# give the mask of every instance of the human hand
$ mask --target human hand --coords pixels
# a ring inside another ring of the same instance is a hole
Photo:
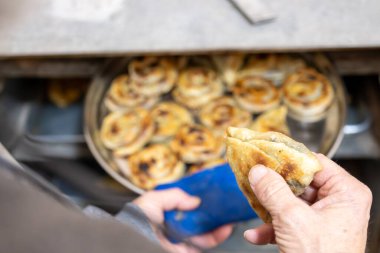
[[[331,160],[318,153],[317,157],[324,169],[316,174],[312,183],[299,198],[293,194],[283,178],[275,172],[260,165],[254,167],[250,172],[249,179],[253,190],[260,202],[269,212],[273,219],[271,224],[264,224],[259,227],[245,231],[244,236],[247,241],[259,245],[277,242],[280,252],[290,253],[297,252],[327,252],[331,253],[340,252],[365,252],[367,233],[372,196],[370,189]]]
[[[177,188],[172,189],[147,192],[133,202],[142,209],[152,223],[162,225],[164,221],[164,211],[168,211],[176,209],[181,210],[192,210],[199,206],[201,202],[200,198],[192,196]],[[211,248],[216,246],[228,238],[232,231],[232,225],[226,225],[221,227],[220,227],[213,231],[206,234],[195,236],[189,239],[190,242],[200,248]],[[181,253],[200,252],[196,248],[184,243],[173,244],[168,241],[162,234],[158,233],[157,235],[163,247],[170,252]]]

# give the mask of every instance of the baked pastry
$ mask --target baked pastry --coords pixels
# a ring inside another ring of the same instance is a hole
[[[280,107],[267,111],[260,115],[253,123],[250,128],[251,129],[255,131],[262,132],[266,132],[270,131],[279,132],[288,136],[290,136],[290,131],[288,127],[286,119],[287,115],[287,108],[284,106],[280,106]]]
[[[176,65],[174,59],[167,57],[145,57],[133,60],[128,67],[130,75],[133,81],[131,86],[140,93],[149,96],[159,95],[170,91],[173,87],[177,79],[178,73]]]
[[[219,138],[214,135],[212,131],[203,126],[195,124],[187,124],[189,125],[184,125],[180,128],[172,141],[171,140],[170,146],[174,152],[178,153],[182,160],[187,163],[199,163],[214,159],[220,157],[224,151],[225,147],[224,143],[223,138]]]
[[[207,161],[202,163],[194,164],[190,166],[188,172],[189,174],[193,174],[202,170],[212,168],[222,164],[226,163],[226,160],[222,158],[216,158],[218,159]]]
[[[221,73],[222,78],[225,83],[227,87],[227,90],[231,90],[232,86],[235,84],[239,69],[242,67],[244,60],[244,54],[240,53],[229,53],[227,54],[221,54],[212,56],[212,58],[214,62],[218,69]]]
[[[248,112],[239,108],[233,98],[224,96],[216,99],[201,108],[199,115],[200,122],[212,130],[218,135],[225,135],[226,128],[230,126],[241,127],[248,127],[252,122],[252,115]]]
[[[303,145],[280,133],[272,132],[262,133],[243,128],[228,128],[227,133],[227,159],[234,173],[239,186],[253,208],[261,219],[267,223],[271,222],[271,216],[258,201],[252,190],[248,179],[248,175],[251,168],[257,164],[261,164],[279,173],[285,180],[294,194],[298,196],[303,193],[306,187],[310,184],[313,179],[314,174],[322,169],[321,165],[315,156]]]
[[[131,79],[127,74],[123,74],[118,76],[113,80],[106,96],[104,102],[107,108],[111,111],[130,109],[137,107],[141,107],[148,108],[152,107],[158,100],[158,96],[147,96],[137,92],[135,90],[132,86],[133,81]]]
[[[274,108],[280,104],[281,98],[281,93],[273,84],[270,80],[257,76],[245,76],[239,78],[236,84],[233,88],[233,94],[238,104],[244,109],[250,112],[256,113],[260,113],[267,110]]]
[[[151,112],[150,116],[154,122],[155,126],[155,131],[152,138],[152,142],[162,142],[166,141],[172,137],[176,134],[180,126],[184,124],[189,124],[193,123],[193,118],[189,111],[185,108],[173,102],[161,102],[154,107]]]
[[[334,98],[334,90],[329,80],[325,76],[310,68],[303,68],[288,76],[283,87],[284,102],[288,107],[290,116],[293,116],[299,120],[309,122],[321,119],[325,114],[326,110],[332,102]]]
[[[245,65],[243,69],[239,73],[240,76],[252,75],[261,76],[272,81],[276,86],[280,86],[288,74],[298,69],[306,66],[305,62],[300,58],[285,54],[255,54],[249,56]]]
[[[111,113],[104,118],[102,124],[100,131],[100,138],[105,147],[113,150],[114,156],[121,157],[132,154],[143,147],[148,142],[152,136],[154,131],[154,125],[149,115],[148,111],[142,108],[137,108],[132,111],[116,111]]]
[[[223,86],[221,82],[218,78],[215,72],[211,68],[201,67],[191,67],[183,70],[180,75],[177,86],[173,92],[173,96],[176,101],[192,109],[196,109],[200,107],[223,94]]]
[[[49,83],[48,88],[48,96],[51,102],[57,106],[57,107],[64,108],[79,100],[84,93],[88,85],[87,81],[79,79],[54,79]]]
[[[152,189],[161,184],[172,182],[182,177],[185,172],[185,165],[166,145],[160,144],[153,144],[133,154],[126,159],[118,160],[117,163],[120,169],[131,181],[135,185],[144,189],[148,190]]]

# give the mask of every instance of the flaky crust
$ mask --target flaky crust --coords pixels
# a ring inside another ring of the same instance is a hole
[[[185,165],[167,146],[160,144],[153,144],[133,154],[125,160],[120,158],[117,162],[122,172],[128,177],[129,177],[134,184],[144,189],[148,190],[152,189],[158,185],[174,181],[182,177],[185,172]]]
[[[223,138],[217,136],[211,131],[205,127],[195,124],[189,125],[184,125],[180,128],[172,141],[171,140],[170,146],[174,152],[178,153],[182,159],[184,161],[188,163],[198,163],[203,162],[220,157],[224,151],[225,147],[224,143]]]
[[[260,132],[266,132],[270,131],[279,132],[288,136],[290,136],[290,131],[288,127],[286,119],[287,115],[287,108],[284,106],[280,106],[280,107],[273,109],[263,113],[257,118],[255,120],[251,126],[250,127],[252,130]]]
[[[225,135],[226,128],[230,126],[239,127],[248,127],[252,122],[252,115],[247,111],[240,109],[236,103],[233,98],[228,97],[224,96],[216,99],[212,101],[206,105],[200,110],[199,116],[201,123],[213,130],[216,134],[221,135]]]
[[[233,94],[236,100],[240,106],[244,109],[254,113],[260,113],[278,106],[281,100],[281,94],[279,90],[275,87],[271,81],[258,76],[246,76],[239,78],[236,84],[233,88]]]
[[[155,125],[155,130],[152,139],[153,142],[164,142],[166,141],[175,135],[180,127],[185,124],[189,124],[193,123],[193,118],[190,112],[185,108],[173,102],[161,102],[154,107],[151,112],[150,116],[153,121]]]
[[[172,89],[176,81],[178,76],[178,72],[176,64],[174,59],[167,57],[142,57],[144,58],[134,60],[130,63],[128,68],[133,82],[132,84],[135,90],[142,94],[149,96],[158,95],[168,92]]]
[[[283,87],[284,102],[289,108],[291,113],[298,115],[300,119],[304,118],[304,120],[323,114],[332,102],[334,97],[334,91],[332,86],[328,79],[324,76],[313,69],[308,68],[304,68],[288,76]]]
[[[140,149],[149,141],[153,134],[154,126],[149,116],[148,111],[142,108],[138,108],[132,111],[115,111],[106,116],[103,120],[100,132],[100,138],[105,147],[113,150],[114,157],[122,157],[133,153]]]
[[[133,87],[133,82],[127,74],[123,74],[116,77],[112,82],[107,94],[104,102],[107,108],[111,111],[132,109],[136,107],[140,107],[149,108],[153,106],[158,100],[158,96],[147,96],[140,93],[136,91]]]
[[[271,222],[271,216],[259,202],[252,190],[248,179],[248,175],[251,168],[257,164],[261,164],[274,170],[282,176],[288,184],[294,194],[299,195],[303,193],[305,189],[311,182],[315,173],[322,169],[316,157],[303,145],[280,133],[272,132],[261,133],[242,128],[228,128],[227,133],[227,159],[230,164],[240,188],[257,214],[263,221],[267,223]]]

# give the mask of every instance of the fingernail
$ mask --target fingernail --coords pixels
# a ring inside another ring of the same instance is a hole
[[[268,170],[267,168],[261,165],[255,165],[250,171],[249,176],[249,180],[252,185],[254,185],[256,184],[267,174]]]

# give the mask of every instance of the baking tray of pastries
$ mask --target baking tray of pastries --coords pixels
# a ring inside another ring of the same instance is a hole
[[[112,177],[138,194],[162,184],[174,181],[203,168],[217,165],[225,162],[225,131],[228,126],[245,127],[258,131],[277,131],[286,134],[308,146],[311,150],[332,156],[338,147],[343,136],[342,128],[344,124],[346,107],[344,86],[331,63],[323,54],[260,54],[227,53],[223,54],[186,56],[147,56],[110,60],[102,72],[95,77],[86,95],[84,132],[87,143],[95,158]]]

